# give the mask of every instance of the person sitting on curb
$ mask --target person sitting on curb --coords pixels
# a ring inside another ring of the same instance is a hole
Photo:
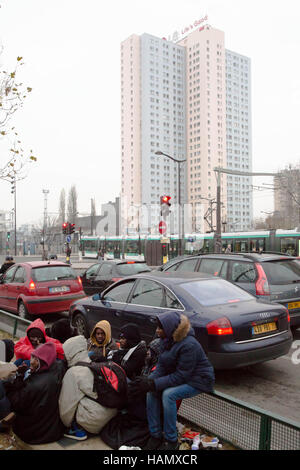
[[[89,339],[87,343],[87,347],[89,354],[89,356],[93,361],[97,361],[102,358],[107,356],[110,351],[119,349],[116,343],[111,337],[111,326],[109,322],[105,320],[101,320],[94,327]]]
[[[156,331],[161,340],[161,350],[155,370],[147,377],[137,378],[131,386],[131,395],[134,394],[134,386],[138,395],[142,392],[147,393],[147,418],[151,437],[144,449],[151,450],[157,449],[162,450],[173,450],[178,449],[178,443],[176,423],[177,415],[176,401],[186,398],[193,397],[203,392],[212,392],[214,383],[214,371],[201,346],[194,335],[194,331],[190,324],[189,320],[186,316],[173,311],[169,311],[158,315],[158,325]],[[162,411],[163,409],[163,426],[161,421]]]
[[[68,339],[70,338],[78,335],[78,331],[77,328],[72,326],[68,318],[61,318],[53,323],[50,327],[45,328],[46,335],[57,340],[62,344]]]
[[[124,370],[129,381],[134,380],[136,376],[140,375],[144,366],[147,352],[146,343],[141,338],[140,332],[137,325],[133,323],[129,323],[121,327],[119,336],[120,346],[119,350],[110,351],[107,357],[108,359],[113,361],[120,365]]]
[[[19,339],[16,343],[14,348],[16,359],[15,363],[17,366],[27,361],[28,367],[29,365],[31,354],[39,345],[50,342],[54,344],[56,349],[56,354],[58,359],[64,359],[64,353],[62,345],[58,340],[50,337],[46,335],[45,326],[43,322],[40,318],[36,318],[28,327],[26,331],[26,336]]]
[[[97,402],[97,394],[94,390],[94,377],[93,373],[89,368],[82,365],[75,365],[79,362],[92,362],[88,355],[87,346],[87,341],[82,335],[68,339],[63,345],[64,353],[69,367],[64,377],[61,392],[59,398],[59,408],[62,421],[68,429],[64,435],[69,438],[77,440],[82,440],[87,439],[87,432],[94,434],[98,434],[107,422],[116,415],[117,410],[113,408],[106,408]]]
[[[13,432],[23,441],[30,444],[41,444],[53,442],[59,440],[62,436],[65,429],[60,419],[58,401],[64,374],[66,369],[63,361],[56,361],[56,351],[55,344],[51,342],[43,343],[31,352],[30,369],[23,365],[18,367],[18,372],[14,381],[5,381],[3,383],[11,408],[15,415],[15,419],[13,422]]]

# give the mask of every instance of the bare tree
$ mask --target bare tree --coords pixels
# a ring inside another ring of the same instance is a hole
[[[32,154],[32,150],[25,152],[22,147],[20,139],[14,127],[9,128],[8,125],[12,117],[23,105],[25,99],[32,90],[30,87],[26,87],[16,79],[18,70],[23,65],[22,57],[17,57],[17,62],[13,71],[9,72],[5,70],[0,70],[0,134],[2,143],[7,142],[9,149],[1,152],[4,157],[0,164],[0,178],[9,181],[13,179],[21,179],[25,178],[28,164],[38,160]],[[1,48],[0,55],[3,52]]]
[[[75,186],[73,185],[70,189],[68,197],[68,222],[72,223],[76,223],[76,219],[78,211],[77,210],[77,191]]]

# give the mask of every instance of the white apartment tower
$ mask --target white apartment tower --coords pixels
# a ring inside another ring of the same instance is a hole
[[[176,205],[178,201],[178,165],[169,158],[155,154],[158,150],[178,160],[186,160],[181,166],[181,202],[185,204],[185,223],[191,231],[203,232],[210,229],[209,222],[215,225],[215,210],[217,184],[214,167],[235,167],[235,157],[240,156],[240,168],[251,169],[250,86],[250,60],[224,50],[224,33],[208,26],[196,30],[180,41],[176,43],[145,34],[131,36],[121,44],[121,145],[122,167],[121,211],[123,233],[139,229],[156,234],[159,220],[160,195],[171,195],[172,209],[172,221],[169,232],[175,234],[178,230]],[[250,181],[236,181],[233,176],[221,175],[222,221],[227,219],[227,191],[230,198],[230,220],[234,218],[239,210],[246,227],[252,216],[251,191],[247,192]],[[239,57],[239,63],[244,60],[243,71],[248,73],[247,80],[240,72],[238,86],[229,86],[228,77],[230,73],[229,64],[233,65],[230,55]],[[239,92],[238,99],[234,98],[235,120],[229,120],[229,92],[235,92]],[[240,123],[239,134],[235,133],[236,127],[229,127],[232,121]],[[230,143],[238,142],[240,154],[233,152],[238,149]],[[208,210],[213,209],[211,218]],[[234,135],[241,137],[234,141]],[[230,158],[227,162],[227,151]]]

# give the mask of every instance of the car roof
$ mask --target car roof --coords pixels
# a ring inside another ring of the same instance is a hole
[[[207,280],[213,280],[220,279],[215,276],[206,273],[194,272],[170,272],[152,271],[148,273],[141,273],[131,276],[126,277],[126,279],[134,278],[142,278],[154,280],[158,281],[163,282],[167,285],[176,284],[188,281],[198,280],[202,281]]]
[[[201,258],[217,258],[224,259],[222,258],[231,259],[247,259],[256,262],[272,261],[276,260],[280,260],[284,259],[289,260],[297,259],[297,257],[287,255],[278,253],[266,252],[259,253],[251,252],[247,253],[247,252],[240,253],[236,252],[234,253],[224,253],[206,254],[201,256]]]
[[[55,261],[51,260],[47,261],[28,261],[17,263],[15,264],[20,265],[26,265],[32,268],[35,268],[47,266],[67,266],[72,267],[68,264],[60,261],[54,260]]]

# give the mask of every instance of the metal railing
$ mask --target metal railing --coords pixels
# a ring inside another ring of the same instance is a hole
[[[183,400],[179,410],[179,415],[183,417],[207,431],[230,443],[236,448],[247,450],[300,450],[300,424],[266,411],[256,406],[240,400],[220,392],[216,391],[210,394],[204,393],[192,398]]]
[[[13,330],[12,335],[14,339],[16,336],[18,325],[19,322],[23,323],[27,325],[31,324],[31,321],[20,317],[2,310],[0,310],[0,318],[2,314],[4,318],[10,319],[13,321],[9,322],[13,324]],[[10,333],[11,329],[11,325],[9,324],[4,324],[6,325],[2,325],[0,329],[2,329],[8,333]]]

